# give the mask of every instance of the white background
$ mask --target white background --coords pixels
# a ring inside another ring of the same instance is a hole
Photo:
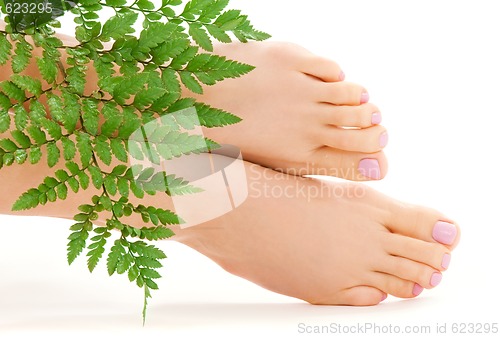
[[[65,246],[70,222],[50,219],[34,219],[0,216],[0,336],[57,336],[99,334],[111,336],[198,336],[215,332],[224,335],[254,335],[268,332],[276,336],[295,336],[299,323],[327,325],[331,323],[347,324],[368,323],[403,325],[434,325],[447,323],[450,335],[452,323],[500,323],[498,308],[500,289],[498,267],[500,228],[498,213],[500,202],[499,155],[500,99],[499,2],[494,0],[465,1],[329,0],[288,1],[268,0],[233,0],[232,6],[248,13],[257,27],[273,34],[275,39],[296,42],[319,54],[332,58],[341,64],[349,81],[359,82],[368,88],[373,102],[379,105],[391,138],[387,151],[391,170],[385,181],[370,184],[383,192],[404,200],[437,208],[456,220],[462,227],[463,235],[461,244],[453,255],[451,267],[438,287],[414,300],[389,299],[379,306],[367,308],[333,307],[315,307],[297,300],[274,294],[226,273],[206,258],[181,245],[170,242],[160,243],[168,256],[160,291],[154,294],[146,327],[142,329],[140,316],[142,293],[122,277],[108,278],[102,265],[92,276],[86,271],[83,259],[70,268],[65,261]]]

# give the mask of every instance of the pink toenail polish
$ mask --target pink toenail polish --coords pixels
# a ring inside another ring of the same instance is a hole
[[[379,144],[381,148],[383,148],[387,145],[388,141],[388,133],[386,132],[384,132],[380,135],[379,140]]]
[[[412,292],[414,296],[417,296],[421,294],[423,290],[423,286],[422,288],[419,284],[415,284],[413,290],[413,292]]]
[[[442,278],[442,274],[440,273],[433,273],[431,277],[430,284],[430,285],[434,287],[436,286],[441,282]]]
[[[384,293],[382,297],[381,302],[385,300],[386,298],[387,300],[388,295]]]
[[[378,160],[374,159],[370,159],[366,158],[368,159],[363,159],[359,162],[358,171],[364,176],[369,178],[373,180],[378,180],[382,177],[381,176],[380,168]]]
[[[344,81],[345,77],[345,73],[342,71],[341,71],[338,78],[339,80],[340,81]]]
[[[455,240],[457,233],[457,227],[450,223],[442,221],[438,221],[435,225],[433,229],[432,236],[436,241],[441,243],[444,244],[451,245]]]
[[[366,91],[361,94],[361,98],[360,103],[363,104],[367,103],[369,100],[369,95]]]
[[[446,253],[447,254],[443,254],[445,255],[443,256],[441,265],[443,269],[448,269],[448,268],[450,264],[451,259],[451,255]]]
[[[380,112],[376,112],[372,114],[372,120],[371,118],[372,125],[377,125],[381,123],[382,121],[382,117]]]

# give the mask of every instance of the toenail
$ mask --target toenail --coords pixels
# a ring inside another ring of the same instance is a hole
[[[441,282],[442,278],[442,274],[440,273],[433,273],[430,280],[430,285],[434,287],[438,285]]]
[[[421,294],[423,290],[423,286],[422,288],[419,284],[415,284],[413,290],[413,292],[412,292],[414,296],[417,296]]]
[[[451,255],[447,253],[445,254],[443,255],[445,256],[443,256],[441,265],[443,269],[447,269],[449,267],[451,259]]]
[[[389,133],[385,132],[381,134],[379,138],[379,144],[381,148],[383,148],[387,145],[388,141],[388,134]]]
[[[366,91],[361,94],[361,98],[360,103],[363,104],[367,103],[369,100],[369,95]]]
[[[380,112],[376,112],[372,114],[372,118],[371,121],[372,125],[377,125],[381,123],[382,119],[381,113]]]
[[[374,180],[378,180],[382,177],[381,176],[380,168],[378,160],[374,159],[370,159],[366,158],[368,159],[363,159],[359,162],[358,171],[364,176]]]
[[[386,298],[387,300],[388,295],[384,293],[382,297],[381,302],[385,300]]]
[[[339,81],[344,81],[345,77],[345,73],[342,71],[341,71],[338,78],[339,78]]]
[[[455,240],[457,233],[457,227],[452,224],[447,222],[439,221],[435,224],[432,234],[432,237],[437,241],[444,244],[451,245]]]

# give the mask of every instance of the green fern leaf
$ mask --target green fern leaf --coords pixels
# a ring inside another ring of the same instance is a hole
[[[29,64],[31,57],[32,53],[31,52],[33,48],[27,41],[23,38],[17,42],[14,56],[12,58],[12,64],[11,62],[13,72],[17,74],[21,72],[26,69]]]
[[[1,86],[5,95],[12,100],[16,101],[17,102],[24,102],[26,99],[25,92],[13,83],[14,82],[8,81],[3,81],[2,83],[1,81]]]
[[[213,108],[207,105],[198,102],[195,106],[199,120],[201,125],[209,128],[218,127],[235,124],[241,121],[239,117],[224,111],[220,109]]]
[[[66,187],[65,183],[60,183],[56,188],[57,197],[61,200],[66,200],[68,191],[67,185]]]
[[[207,51],[213,52],[213,45],[207,32],[204,30],[202,25],[198,23],[193,23],[189,24],[189,33],[196,43],[202,48]]]
[[[78,179],[80,183],[80,185],[83,190],[87,190],[90,185],[90,179],[88,175],[83,171],[82,171],[78,173]]]
[[[115,157],[122,162],[126,163],[128,162],[128,158],[127,151],[123,143],[124,142],[120,139],[115,138],[110,140],[110,144],[112,152]]]
[[[191,72],[184,71],[180,73],[181,80],[184,85],[190,90],[195,93],[199,94],[203,94],[203,89],[200,84],[195,78]]]
[[[105,188],[109,195],[114,196],[117,194],[118,190],[117,186],[116,177],[115,177],[111,175],[108,175],[104,178],[103,183],[103,184]],[[115,206],[117,205],[119,204],[115,204]],[[120,213],[122,213],[121,210]],[[117,215],[120,216],[122,215]]]
[[[3,108],[0,108],[0,133],[3,133],[10,129],[11,122],[11,118],[9,112],[8,114],[8,110],[3,110]]]
[[[14,158],[16,163],[21,165],[22,164],[27,161],[28,155],[26,149],[18,149],[18,150],[14,152]]]
[[[173,175],[169,175],[165,177],[166,181],[167,188],[166,192],[169,196],[193,194],[198,193],[203,191],[202,189],[191,185],[186,181],[181,178],[176,177]]]
[[[11,140],[7,138],[3,138],[1,139],[0,140],[0,146],[4,151],[9,152],[14,152],[18,150],[18,148],[16,144]]]
[[[47,162],[49,167],[54,167],[59,161],[61,154],[60,150],[55,142],[54,142],[47,144]]]
[[[27,128],[27,130],[29,134],[36,144],[40,146],[48,142],[47,137],[47,136],[45,132],[41,129],[40,128],[33,125],[31,125],[31,126]]]
[[[123,120],[123,117],[120,112],[117,108],[115,104],[111,102],[107,102],[102,109],[102,113],[105,119],[105,121],[101,128],[101,134],[107,137],[112,137],[115,132],[117,131]]]
[[[82,108],[83,112],[82,116],[83,120],[83,126],[87,132],[94,136],[98,134],[99,118],[99,111],[97,107],[97,102],[93,99],[84,99]]]
[[[21,131],[18,130],[14,130],[10,132],[13,138],[21,148],[25,149],[30,147],[32,144],[31,145],[31,140],[26,134]]]
[[[166,90],[164,88],[158,87],[153,87],[151,88],[145,89],[138,92],[135,97],[133,104],[138,110],[144,110],[144,109],[152,104],[161,97],[166,94]]]
[[[116,240],[114,244],[111,249],[111,251],[108,256],[107,263],[107,267],[108,273],[110,276],[114,274],[116,272],[118,264],[123,258],[126,252],[123,246],[122,245],[120,240]]]
[[[118,137],[124,139],[128,139],[134,132],[140,128],[142,124],[141,119],[137,115],[134,108],[130,107],[123,108],[123,122],[119,129]]]
[[[170,23],[165,24],[158,22],[153,22],[149,24],[148,29],[142,31],[135,50],[142,53],[149,54],[151,49],[155,48],[169,40],[172,34],[177,29],[177,25]]]
[[[206,28],[210,35],[220,42],[226,43],[230,43],[232,41],[230,36],[222,29],[214,25],[207,25]]]
[[[48,133],[54,140],[59,140],[62,136],[62,130],[59,124],[53,120],[44,118],[40,120],[40,123]]]
[[[5,33],[0,33],[0,65],[5,65],[8,59],[10,58],[11,54],[12,46],[11,42],[7,39],[7,37]]]
[[[41,124],[42,120],[46,119],[47,115],[45,108],[42,103],[41,103],[37,100],[33,100],[30,102],[29,117],[33,125],[38,127]]]
[[[181,70],[183,66],[193,59],[196,55],[198,51],[198,47],[190,46],[188,46],[185,50],[172,60],[169,67],[174,70]]]
[[[14,112],[14,118],[15,124],[17,129],[22,131],[23,130],[27,127],[29,118],[28,114],[26,110],[22,104],[17,104],[13,106]]]
[[[89,134],[81,132],[78,132],[76,136],[77,146],[78,151],[80,155],[81,162],[84,167],[88,166],[92,158],[92,145]]]
[[[101,135],[96,138],[95,143],[94,150],[97,155],[106,165],[110,165],[112,160],[112,154],[110,145],[109,145],[107,137]]]
[[[37,57],[36,61],[37,65],[38,68],[43,79],[49,83],[53,83],[57,80],[56,79],[58,73],[58,69],[56,64],[53,59],[46,57],[43,58]]]
[[[22,194],[15,203],[12,208],[13,211],[20,211],[27,210],[35,208],[39,205],[39,197],[41,193],[39,190],[33,188]]]
[[[103,174],[99,167],[93,166],[89,166],[88,169],[91,176],[92,182],[95,188],[99,189],[102,187],[104,180]]]
[[[32,147],[30,151],[30,163],[32,164],[36,164],[40,162],[42,158],[42,152],[40,147]]]
[[[64,119],[65,113],[62,100],[59,96],[51,93],[47,95],[48,97],[47,104],[49,108],[50,112],[50,115],[53,120],[59,123],[62,123]]]
[[[75,130],[80,121],[81,114],[81,110],[80,99],[78,95],[72,93],[65,89],[62,89],[62,97],[64,101],[64,113],[62,117],[62,123],[64,127],[68,133],[74,133]]]
[[[110,18],[103,26],[102,31],[100,36],[100,40],[106,42],[111,38],[117,40],[128,34],[131,34],[135,32],[133,25],[136,21],[138,17],[138,14],[133,12],[128,12],[123,14],[119,14]]]
[[[87,255],[89,257],[87,265],[90,272],[93,272],[99,261],[102,257],[105,250],[106,238],[101,234],[102,235],[96,235],[90,240],[95,241],[97,241],[87,247],[90,249],[90,250]]]
[[[129,78],[123,78],[120,83],[116,85],[113,92],[113,96],[116,102],[121,105],[125,105],[127,100],[131,97],[131,95],[136,93],[143,88],[147,80],[147,76],[143,73],[139,73],[141,74],[136,74]]]
[[[130,189],[129,182],[127,179],[122,178],[118,178],[117,183],[118,192],[119,192],[122,197],[128,198],[130,193],[129,194]]]
[[[77,257],[81,254],[83,250],[86,246],[86,241],[89,235],[87,230],[83,228],[78,231],[73,232],[69,237],[69,242],[67,248],[67,259],[69,264],[72,264]]]
[[[203,11],[199,18],[200,21],[206,23],[210,22],[214,19],[228,6],[229,2],[229,0],[215,0],[210,3]]]
[[[42,85],[40,81],[30,76],[26,75],[13,74],[10,78],[13,83],[17,85],[20,89],[25,90],[26,90],[31,93],[38,97],[41,95],[42,91]]]
[[[63,150],[63,156],[66,161],[69,161],[74,159],[76,154],[76,146],[74,142],[69,138],[68,137],[65,137],[61,138]]]

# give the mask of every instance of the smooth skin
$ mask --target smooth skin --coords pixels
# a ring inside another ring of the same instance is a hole
[[[174,239],[186,244],[212,259],[232,274],[240,276],[275,292],[302,299],[313,304],[347,305],[374,305],[385,299],[387,294],[403,298],[411,298],[419,295],[423,288],[430,289],[438,285],[443,273],[449,266],[450,252],[458,243],[460,234],[459,229],[450,219],[435,210],[396,201],[362,184],[354,183],[332,183],[306,178],[296,177],[269,170],[253,164],[246,163],[249,197],[243,205],[230,213],[207,223],[178,231]],[[436,235],[436,228],[450,231],[448,236]],[[435,239],[449,239],[445,245]]]
[[[213,260],[230,273],[244,278],[272,291],[301,299],[314,304],[347,305],[374,305],[385,299],[387,294],[403,298],[411,298],[438,285],[443,273],[449,266],[450,253],[458,243],[460,235],[459,227],[444,215],[432,209],[403,203],[388,197],[360,183],[333,183],[289,175],[246,162],[248,197],[240,207],[216,219],[188,228],[172,227],[176,234],[172,239],[190,246]],[[49,204],[29,211],[13,213],[10,208],[19,194],[36,185],[53,172],[44,165],[4,167],[0,172],[0,181],[10,192],[0,194],[0,213],[33,216],[46,216],[71,219],[80,204],[86,203],[99,191],[91,189],[70,195],[67,200]],[[171,199],[163,193],[143,200],[131,200],[131,202],[172,209]],[[132,217],[126,222],[137,227],[145,226],[139,217]],[[105,215],[95,223],[102,226],[105,222]],[[64,167],[60,163],[55,169]]]
[[[450,252],[459,242],[460,230],[452,221],[435,210],[406,204],[387,197],[362,184],[350,183],[329,183],[287,174],[246,162],[249,196],[241,207],[214,220],[186,229],[177,228],[174,238],[206,255],[231,273],[245,278],[267,289],[316,304],[353,305],[375,305],[389,294],[404,298],[416,297],[424,288],[430,289],[437,285],[449,264]],[[357,168],[360,160],[368,158],[379,162],[383,177],[386,168],[380,138],[386,130],[377,125],[371,126],[373,115],[379,110],[369,103],[364,88],[342,81],[341,69],[333,62],[319,58],[294,45],[264,43],[247,45],[235,44],[223,46],[217,52],[257,66],[257,70],[247,77],[222,83],[208,89],[201,99],[242,116],[248,123],[213,131],[209,136],[219,141],[227,141],[241,147],[246,157],[263,165],[293,173],[311,163],[324,168]],[[0,182],[9,192],[0,194],[0,213],[12,215],[11,206],[20,194],[39,183],[63,165],[50,169],[43,164],[5,167],[0,170]],[[80,204],[87,203],[96,192],[90,188],[65,200],[32,210],[15,214],[72,218]],[[171,200],[165,195],[156,195],[140,202],[171,209]],[[130,224],[139,227],[145,226],[139,218],[130,218]],[[340,176],[355,180],[365,180],[358,175]],[[95,74],[89,73],[89,91],[95,83],[91,80]],[[9,67],[2,67],[3,77],[10,74]],[[36,69],[31,67],[28,74],[36,76]],[[95,224],[102,224],[104,220],[100,218]]]
[[[205,134],[219,142],[239,146],[246,160],[290,174],[299,175],[328,175],[358,181],[383,179],[387,172],[387,160],[382,151],[387,144],[388,136],[386,129],[380,125],[382,114],[374,104],[368,103],[369,95],[365,88],[357,84],[345,82],[342,70],[335,62],[315,55],[295,44],[278,42],[252,42],[244,44],[238,43],[217,46],[214,53],[256,66],[254,70],[241,78],[225,80],[210,87],[205,86],[203,96],[184,91],[185,95],[219,108],[232,112],[244,120],[240,123],[219,129],[205,129]],[[372,175],[362,169],[368,158]]]
[[[240,123],[222,128],[203,129],[206,136],[220,143],[231,144],[240,148],[245,160],[293,175],[328,175],[355,181],[378,180],[384,178],[388,169],[387,159],[382,151],[388,142],[388,133],[381,123],[382,115],[378,108],[369,102],[369,95],[366,89],[360,85],[344,81],[345,76],[338,64],[328,59],[318,56],[295,44],[280,42],[251,42],[245,43],[216,44],[214,53],[255,66],[254,70],[241,78],[227,79],[212,86],[204,86],[204,95],[197,95],[184,88],[183,95],[225,110],[237,115],[243,119]],[[88,67],[86,93],[90,94],[97,89],[97,75],[92,67]],[[40,76],[33,57],[26,73],[32,76]],[[57,35],[67,45],[76,45],[77,41],[73,37]],[[0,74],[0,80],[6,80],[11,73],[4,71]],[[35,56],[41,56],[40,47],[33,50]],[[0,21],[0,30],[5,26]]]

